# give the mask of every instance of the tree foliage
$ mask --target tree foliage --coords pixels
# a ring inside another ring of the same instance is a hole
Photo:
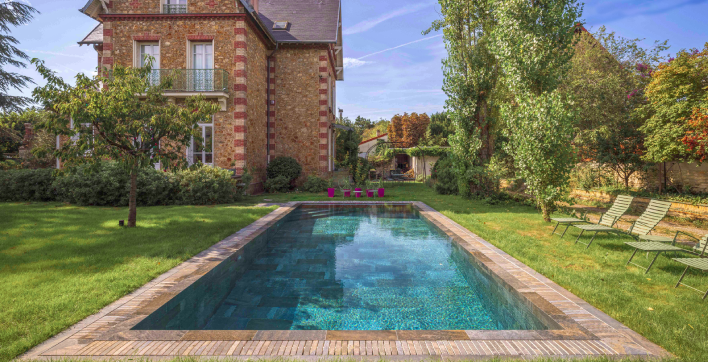
[[[369,119],[365,118],[361,116],[357,116],[352,126],[356,130],[358,134],[362,135],[365,131],[370,129],[374,127],[374,123]]]
[[[623,182],[627,189],[629,186],[629,180],[631,176],[645,168],[645,163],[642,159],[644,151],[644,136],[637,125],[631,122],[627,122],[622,124],[611,132],[603,133],[598,136],[596,143],[595,160],[599,165],[607,167],[615,173]]]
[[[421,145],[428,146],[434,146],[449,147],[449,143],[448,139],[455,133],[455,129],[450,118],[445,111],[433,114],[430,118],[431,120],[424,138],[421,142]]]
[[[136,223],[136,208],[137,176],[140,169],[152,166],[159,161],[164,167],[182,168],[187,166],[186,151],[193,137],[198,140],[200,135],[198,123],[209,122],[212,116],[220,109],[218,104],[206,100],[200,96],[187,98],[183,106],[170,103],[162,94],[165,89],[171,89],[173,78],[165,77],[156,85],[149,81],[150,66],[143,68],[128,68],[116,66],[109,77],[77,75],[75,87],[66,83],[39,60],[33,59],[38,71],[48,83],[33,90],[33,96],[37,102],[41,102],[49,113],[48,119],[39,126],[53,134],[64,136],[72,140],[53,153],[68,167],[89,163],[97,166],[105,159],[115,160],[131,175],[128,226],[133,228]]]
[[[485,1],[463,0],[439,0],[442,18],[435,21],[425,34],[433,30],[442,30],[448,57],[443,60],[443,89],[448,96],[445,107],[447,114],[453,125],[455,132],[447,140],[452,148],[452,163],[461,187],[460,191],[468,189],[465,176],[468,170],[481,163],[485,163],[490,159],[493,148],[493,108],[492,103],[500,74],[497,62],[491,51],[491,36],[495,23],[494,15],[498,1],[490,0]]]
[[[382,118],[375,122],[373,127],[368,129],[363,132],[362,137],[363,140],[367,140],[372,138],[377,137],[377,133],[379,135],[387,133],[390,121]]]
[[[574,28],[583,8],[574,0],[550,0],[544,1],[506,0],[498,2],[495,10],[496,24],[493,29],[493,51],[497,58],[504,75],[505,84],[513,94],[514,100],[503,105],[501,114],[506,123],[508,139],[507,150],[513,157],[516,168],[527,184],[543,213],[544,220],[550,221],[550,214],[567,187],[575,156],[571,144],[576,117],[571,103],[557,91],[557,87],[563,82],[571,65],[570,61],[574,53]]]
[[[686,134],[682,139],[683,144],[687,146],[690,160],[702,163],[708,158],[708,96],[706,99],[706,105],[700,108],[695,108],[688,120],[688,130]]]
[[[696,155],[691,153],[682,140],[691,130],[687,121],[694,113],[694,109],[704,106],[708,92],[708,42],[702,51],[696,50],[679,52],[675,59],[671,58],[668,62],[659,65],[658,70],[654,72],[645,92],[648,102],[636,112],[647,120],[642,129],[646,136],[646,142],[647,152],[644,159],[654,162],[663,162],[695,159]]]
[[[597,150],[600,137],[606,140],[618,128],[636,128],[636,123],[644,121],[632,119],[633,110],[645,103],[643,91],[650,80],[651,71],[657,68],[661,60],[661,53],[668,49],[667,41],[655,42],[653,47],[646,49],[639,44],[644,39],[627,39],[610,32],[603,26],[591,34],[580,27],[576,28],[577,42],[571,68],[566,79],[560,86],[562,92],[573,97],[580,116],[574,141],[583,159],[591,159],[598,156],[591,154]]]
[[[33,83],[30,77],[6,70],[6,66],[10,65],[19,68],[25,68],[26,64],[21,60],[29,60],[27,54],[18,48],[19,41],[14,37],[10,35],[10,26],[16,27],[28,24],[38,11],[27,3],[11,0],[0,1],[0,111],[6,112],[19,111],[24,107],[31,103],[31,99],[26,97],[18,96],[12,96],[7,93],[12,89],[19,90],[25,88],[28,83]]]
[[[358,146],[362,139],[361,135],[354,130],[348,130],[336,129],[336,161],[343,167],[347,168],[355,162],[358,155],[359,150]],[[352,122],[348,118],[344,118],[340,121],[337,122],[348,127],[352,127]]]
[[[405,148],[417,146],[420,140],[424,138],[429,124],[430,124],[430,119],[427,114],[418,114],[414,112],[410,114],[406,113],[402,115],[397,115],[392,118],[388,130],[388,138],[390,142],[396,142],[396,147],[400,147]]]

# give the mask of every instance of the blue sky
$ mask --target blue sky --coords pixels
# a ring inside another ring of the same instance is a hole
[[[434,33],[424,37],[420,33],[439,17],[434,0],[343,0],[345,81],[338,83],[338,107],[344,109],[344,115],[353,118],[359,115],[372,119],[389,118],[398,113],[408,112],[431,113],[443,110],[446,95],[441,91],[442,79],[441,61],[446,54],[442,39]],[[608,29],[628,38],[646,38],[645,44],[650,45],[656,40],[669,40],[671,54],[683,48],[701,48],[708,40],[708,29],[705,25],[705,16],[708,12],[708,0],[598,0],[586,2],[583,18],[589,30],[606,24]],[[21,41],[20,47],[32,57],[42,58],[67,81],[79,72],[92,73],[96,66],[96,53],[91,47],[79,47],[76,43],[92,30],[97,23],[76,10],[85,4],[85,0],[28,0],[41,12],[31,24],[13,30],[13,35]],[[40,81],[33,69],[19,70]]]

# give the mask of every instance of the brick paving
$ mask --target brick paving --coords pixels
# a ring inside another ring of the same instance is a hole
[[[671,356],[664,350],[433,209],[421,202],[290,202],[283,206],[112,304],[24,354],[21,359],[89,358],[98,359],[136,357],[158,359],[185,356],[236,357],[240,358],[274,356],[286,356],[305,359],[316,359],[326,356],[357,356],[363,360],[389,356],[393,359],[460,358],[488,358],[502,356],[519,359],[528,359],[539,356],[568,358],[590,356],[639,357],[648,359]],[[134,326],[225,259],[239,252],[245,245],[302,204],[385,204],[412,204],[424,217],[442,230],[470,253],[474,262],[508,290],[529,305],[537,316],[545,321],[550,329],[531,331],[203,331],[158,331],[130,330]]]

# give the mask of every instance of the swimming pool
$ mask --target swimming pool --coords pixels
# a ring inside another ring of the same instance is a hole
[[[335,331],[418,330],[547,330],[546,324],[534,314],[531,307],[481,267],[473,256],[409,205],[367,205],[363,206],[319,205],[302,205],[246,245],[241,252],[228,258],[136,325],[132,330],[331,330]]]

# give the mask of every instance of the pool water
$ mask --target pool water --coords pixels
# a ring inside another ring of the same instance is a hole
[[[249,243],[250,248],[241,255],[228,259],[137,325],[134,329],[225,330],[474,330],[547,329],[527,307],[474,263],[473,257],[410,206],[324,207],[302,206],[287,216],[260,238]]]

